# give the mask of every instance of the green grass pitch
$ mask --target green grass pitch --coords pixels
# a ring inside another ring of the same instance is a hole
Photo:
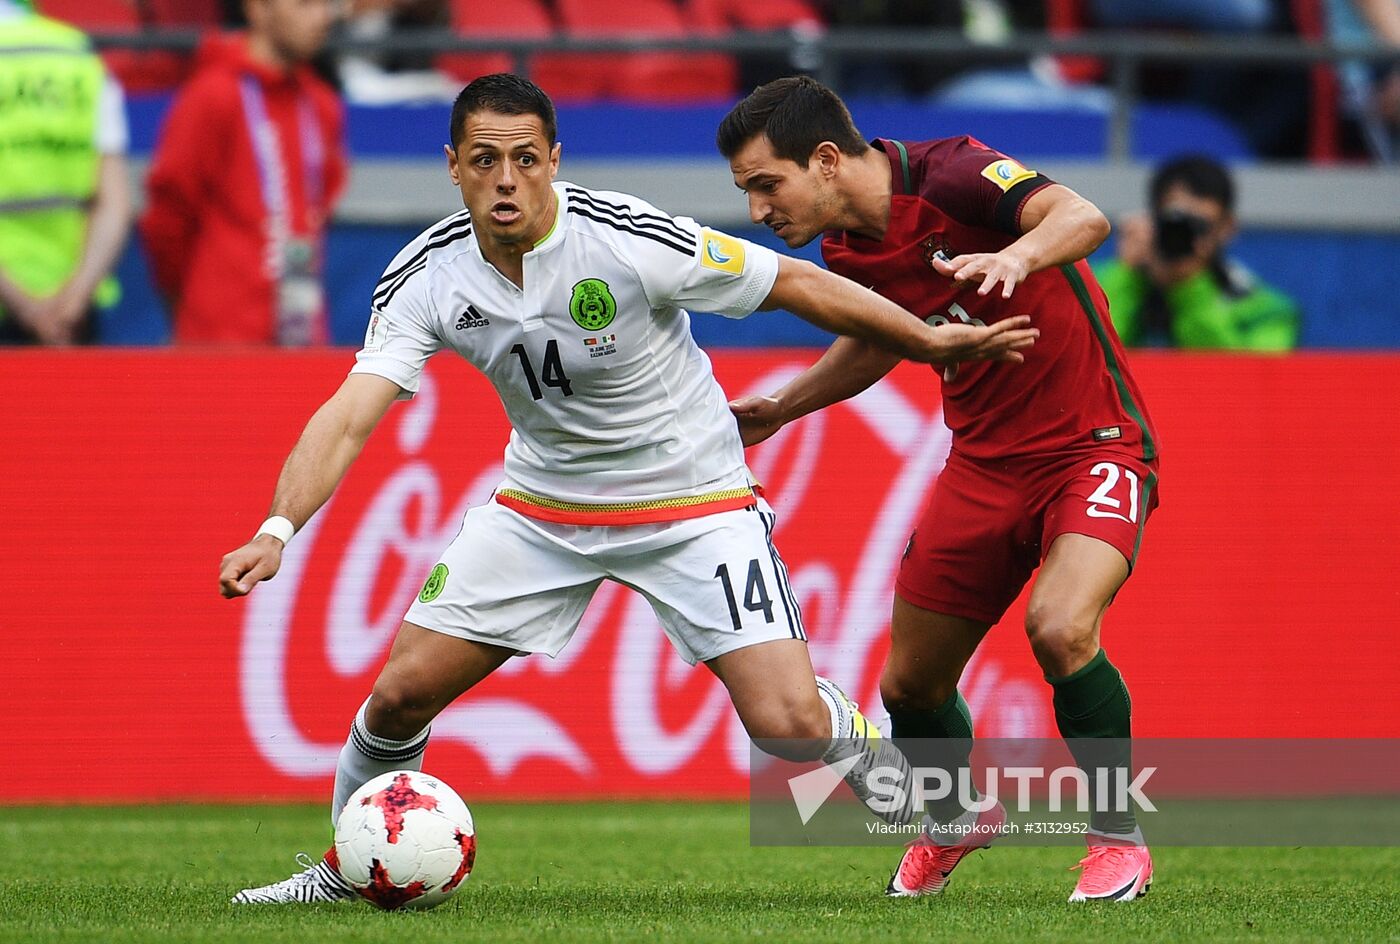
[[[235,908],[227,898],[241,887],[287,877],[296,851],[318,852],[328,830],[321,806],[175,806],[43,808],[19,807],[0,809],[0,942],[384,942],[679,941],[748,940],[830,942],[1093,940],[1396,940],[1400,925],[1400,850],[1392,848],[1161,848],[1154,850],[1158,877],[1151,894],[1131,905],[1068,905],[1078,850],[1068,847],[991,849],[966,859],[941,899],[887,900],[880,895],[897,853],[882,848],[751,848],[744,804],[639,803],[515,805],[474,803],[479,839],[477,867],[465,887],[443,907],[427,913],[381,913],[364,904]]]

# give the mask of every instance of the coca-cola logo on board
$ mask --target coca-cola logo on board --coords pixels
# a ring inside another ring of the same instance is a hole
[[[293,664],[307,649],[291,645],[292,635],[309,633],[317,671],[340,682],[362,681],[364,697],[408,605],[470,508],[487,500],[502,474],[498,445],[473,468],[445,467],[429,457],[428,445],[456,402],[442,388],[461,381],[430,368],[416,398],[390,415],[375,437],[392,437],[396,456],[363,502],[330,501],[287,548],[279,575],[251,594],[243,618],[240,676],[243,713],[254,746],[276,771],[300,779],[332,774],[344,737],[321,724],[316,735],[304,719],[317,710],[318,685],[292,684],[308,667]],[[554,660],[541,656],[511,660],[480,688],[448,707],[434,723],[434,744],[464,746],[478,761],[479,782],[504,788],[524,765],[542,762],[561,779],[598,792],[633,790],[649,781],[701,769],[716,790],[742,789],[749,763],[748,740],[718,680],[685,664],[672,650],[644,598],[607,581],[600,588],[569,646]],[[748,460],[778,515],[776,539],[806,620],[814,668],[839,683],[876,718],[882,718],[877,681],[888,643],[888,619],[898,561],[951,444],[931,382],[917,399],[887,381],[842,404],[800,420],[748,452]],[[977,716],[979,735],[1006,737],[1049,734],[1040,688],[1024,671],[980,655],[969,664],[960,686]],[[730,396],[771,392],[803,368],[797,361],[729,384]],[[353,703],[333,707],[348,728]],[[307,577],[311,570],[331,577],[318,587]],[[330,524],[345,540],[325,539]]]

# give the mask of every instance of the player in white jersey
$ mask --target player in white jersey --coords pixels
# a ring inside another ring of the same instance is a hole
[[[560,150],[552,104],[539,88],[516,76],[495,74],[469,84],[454,105],[447,167],[468,208],[430,228],[395,258],[376,289],[365,344],[343,386],[311,419],[279,476],[270,517],[252,541],[223,558],[219,584],[225,597],[241,596],[278,571],[283,546],[328,498],[393,400],[414,395],[427,358],[450,347],[490,378],[513,425],[502,482],[489,502],[471,510],[408,612],[370,696],[359,710],[338,763],[332,817],[358,786],[384,771],[420,767],[431,721],[440,710],[514,655],[560,652],[602,579],[618,580],[645,595],[678,652],[690,663],[703,662],[725,685],[749,735],[792,760],[861,756],[847,778],[859,796],[868,793],[861,775],[873,765],[905,763],[832,682],[814,677],[796,599],[772,540],[773,515],[749,478],[736,425],[706,356],[691,338],[687,305],[742,318],[758,308],[784,307],[829,330],[869,338],[920,361],[944,365],[975,359],[1017,360],[1036,335],[1023,319],[990,326],[928,326],[889,301],[829,272],[663,212],[633,197],[555,182]],[[339,874],[332,851],[286,881],[238,893],[236,903],[333,900],[353,895]]]

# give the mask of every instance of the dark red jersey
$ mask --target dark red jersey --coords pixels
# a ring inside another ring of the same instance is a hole
[[[1157,456],[1156,437],[1109,316],[1107,302],[1086,261],[1035,272],[1017,287],[1011,300],[1002,300],[1000,284],[988,296],[978,296],[976,283],[959,288],[931,268],[933,256],[999,252],[1020,236],[1020,212],[1032,194],[1053,182],[970,137],[961,137],[922,142],[875,141],[891,160],[893,193],[888,229],[880,241],[841,231],[827,233],[821,247],[828,268],[880,293],[925,319],[986,324],[1026,313],[1042,334],[1021,363],[962,364],[954,380],[943,385],[944,418],[954,435],[953,449],[973,459],[1065,454],[1102,448],[1116,449],[1150,461]]]

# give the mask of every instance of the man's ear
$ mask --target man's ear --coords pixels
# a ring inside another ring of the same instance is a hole
[[[549,155],[550,173],[550,178],[554,179],[557,174],[562,150],[562,142],[556,141],[551,150]]]
[[[456,153],[451,145],[444,145],[444,151],[447,161],[449,175],[454,185],[460,186],[459,174],[457,157]]]
[[[819,173],[828,178],[835,174],[844,156],[837,145],[830,141],[823,141],[814,149],[809,165],[815,161]]]

